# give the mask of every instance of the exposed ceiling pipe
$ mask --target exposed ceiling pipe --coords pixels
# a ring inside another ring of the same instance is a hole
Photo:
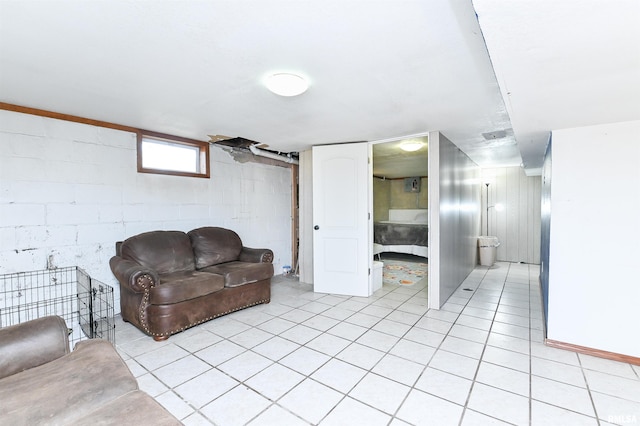
[[[291,157],[285,156],[262,150],[258,148],[254,145],[250,145],[249,150],[255,155],[264,157],[292,164],[299,164],[299,161]]]

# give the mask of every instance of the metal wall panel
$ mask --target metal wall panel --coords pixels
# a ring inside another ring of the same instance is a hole
[[[480,186],[479,182],[480,168],[456,146],[439,132],[429,132],[429,214],[430,218],[429,231],[429,299],[429,307],[438,309],[460,285],[477,264],[477,240],[480,230]]]

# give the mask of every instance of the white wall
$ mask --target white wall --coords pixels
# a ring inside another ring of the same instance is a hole
[[[489,234],[499,237],[500,245],[497,250],[497,261],[522,262],[534,264],[540,264],[540,236],[541,176],[527,176],[521,167],[506,167],[504,168],[485,168],[481,170],[482,194],[481,226],[483,235],[487,235],[487,188],[484,183],[489,182],[488,192],[489,204]],[[495,206],[500,204],[504,210],[499,211]]]
[[[299,281],[306,283],[313,283],[313,223],[313,173],[312,150],[308,150],[300,153],[299,158],[299,202],[300,206],[299,211],[299,221],[300,225],[299,236]]]
[[[429,248],[429,307],[438,309],[459,286],[476,265],[477,253],[477,238],[480,234],[480,169],[470,158],[439,132],[429,132],[429,139]]]
[[[132,133],[18,113],[0,110],[0,274],[65,266],[80,266],[94,278],[114,287],[119,298],[118,285],[109,268],[108,261],[114,253],[115,242],[141,232],[159,229],[189,230],[201,226],[221,226],[237,231],[246,246],[271,248],[274,252],[274,269],[280,271],[282,265],[291,264],[291,169],[249,162],[239,163],[221,148],[211,146],[211,179],[142,174],[136,172],[136,138]],[[116,299],[116,313],[120,302]]]
[[[640,227],[638,223],[640,208],[640,121],[558,130],[553,132],[551,180],[551,202],[548,317],[547,338],[554,340],[640,358],[640,282],[637,265],[640,258]]]

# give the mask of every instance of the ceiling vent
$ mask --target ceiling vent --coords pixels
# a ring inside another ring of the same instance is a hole
[[[489,141],[497,139],[501,139],[507,136],[507,131],[505,130],[499,130],[491,132],[483,133],[482,134],[482,135],[485,139]]]

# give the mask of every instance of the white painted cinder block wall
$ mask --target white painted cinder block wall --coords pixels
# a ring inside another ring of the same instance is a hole
[[[144,174],[136,172],[136,139],[133,133],[7,111],[0,111],[0,274],[68,266],[79,266],[95,278],[115,288],[115,310],[119,312],[119,287],[110,270],[108,263],[115,250],[115,242],[139,233],[154,230],[188,230],[202,226],[219,226],[231,229],[238,233],[246,246],[271,248],[274,252],[274,267],[277,274],[283,265],[291,265],[291,172],[290,168],[247,162],[237,162],[222,148],[211,146],[211,179]]]
[[[552,140],[549,269],[547,335],[548,339],[640,358],[640,314],[638,309],[640,298],[640,282],[637,265],[640,258],[640,228],[638,221],[640,206],[640,121],[627,122],[552,131]]]

